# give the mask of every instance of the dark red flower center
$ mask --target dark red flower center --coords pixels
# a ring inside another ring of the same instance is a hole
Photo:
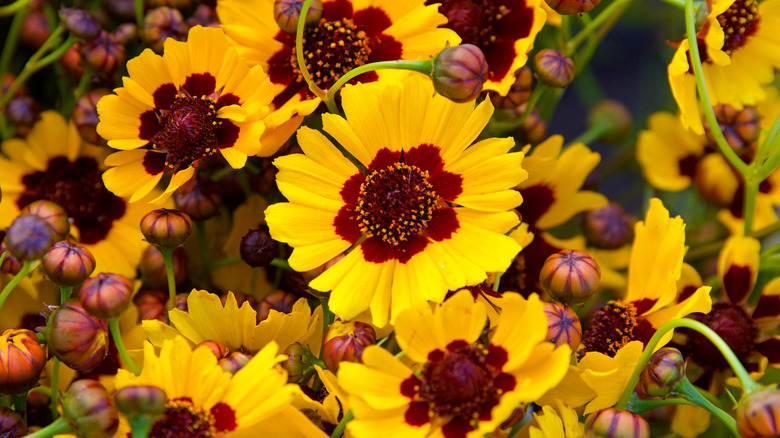
[[[443,1],[439,11],[448,18],[448,27],[456,32],[462,39],[464,43],[474,44],[482,48],[486,47],[497,39],[495,25],[508,13],[507,7],[492,0],[458,0],[454,1]]]
[[[191,399],[186,397],[169,400],[163,413],[163,418],[155,423],[149,436],[151,438],[213,438],[221,436],[223,432],[227,432],[236,428],[235,413],[231,407],[224,403],[218,403],[208,411],[194,405]]]
[[[160,130],[152,139],[155,149],[167,152],[165,164],[171,168],[177,168],[186,167],[200,159],[218,152],[217,138],[222,121],[216,118],[217,110],[214,101],[204,96],[194,97],[182,93],[177,95],[169,111],[165,111],[160,117]]]
[[[601,309],[596,312],[592,319],[590,328],[585,333],[583,337],[583,343],[585,347],[580,353],[581,357],[588,352],[595,351],[614,357],[620,348],[633,340],[637,340],[633,330],[639,326],[637,319],[637,309],[633,304],[619,300],[610,301]]]
[[[727,302],[719,302],[714,304],[710,313],[702,316],[699,320],[717,333],[727,344],[740,360],[744,362],[753,350],[758,333],[757,325],[741,306]],[[729,366],[722,354],[707,338],[694,331],[690,336],[689,342],[691,347],[694,360],[701,365],[717,369],[727,369]]]
[[[406,241],[412,236],[420,234],[424,229],[427,221],[431,220],[435,207],[439,199],[428,179],[430,174],[413,165],[398,162],[390,166],[374,172],[367,176],[360,188],[360,195],[356,210],[362,231],[369,237],[377,236],[387,243],[394,246]]]
[[[722,50],[731,56],[733,51],[745,45],[749,37],[757,31],[760,22],[758,10],[758,2],[755,0],[736,0],[726,11],[716,17],[724,31],[725,37],[724,43]]]
[[[50,159],[48,167],[45,171],[39,171],[23,176],[22,183],[25,187],[16,204],[20,209],[35,201],[45,199],[62,206],[79,230],[81,244],[94,244],[104,239],[111,229],[113,222],[125,215],[126,203],[106,189],[102,180],[102,173],[93,157],[81,157],[73,162],[62,156]]]
[[[345,18],[334,21],[327,21],[323,18],[317,27],[308,28],[304,31],[303,42],[304,61],[307,69],[313,80],[322,90],[327,90],[342,76],[351,70],[366,63],[371,52],[366,32],[357,28],[351,19]],[[293,48],[290,62],[298,76],[298,82],[303,81],[298,65],[296,52]]]

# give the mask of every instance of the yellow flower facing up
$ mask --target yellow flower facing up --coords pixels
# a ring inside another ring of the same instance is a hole
[[[421,365],[415,365],[416,373],[381,347],[371,346],[364,351],[362,364],[343,362],[338,373],[339,381],[348,395],[355,419],[348,424],[348,431],[358,438],[377,436],[378,430],[385,436],[428,437],[479,437],[498,428],[520,404],[533,401],[560,382],[566,373],[570,354],[569,346],[556,347],[551,343],[545,342],[547,322],[542,303],[535,294],[527,300],[514,293],[503,294],[501,318],[484,343],[478,341],[488,320],[486,310],[482,302],[475,302],[470,292],[460,291],[441,305],[423,310],[409,309],[400,314],[395,324],[398,343],[411,361]]]
[[[579,422],[579,417],[575,410],[560,401],[557,401],[555,410],[552,406],[543,406],[541,414],[535,413],[534,416],[535,423],[530,426],[529,434],[530,438],[580,438],[584,436],[584,425]]]

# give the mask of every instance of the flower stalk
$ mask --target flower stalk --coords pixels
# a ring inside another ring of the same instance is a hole
[[[122,338],[118,318],[109,319],[108,321],[109,330],[115,345],[120,356],[127,367],[132,372],[137,376],[141,374],[140,370],[129,355]]]
[[[343,417],[339,423],[336,427],[331,435],[331,438],[338,438],[342,436],[345,430],[347,423],[355,417],[353,413],[350,409]]]
[[[25,277],[34,270],[34,268],[38,266],[39,262],[25,261],[21,269],[9,282],[3,289],[0,293],[0,309],[2,309],[4,303],[10,294],[13,290],[21,281]],[[0,263],[2,263],[1,259]]]

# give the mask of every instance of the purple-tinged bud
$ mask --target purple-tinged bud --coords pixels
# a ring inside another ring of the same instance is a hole
[[[540,271],[539,280],[543,288],[554,300],[568,304],[578,304],[583,303],[596,293],[599,287],[601,274],[600,267],[592,257],[585,253],[575,250],[563,250],[548,257]]]
[[[100,24],[96,18],[88,12],[84,10],[73,8],[62,7],[59,12],[62,25],[75,37],[84,41],[91,41],[97,38],[102,30]]]
[[[100,88],[102,89],[91,90],[79,99],[75,107],[71,118],[74,122],[82,138],[86,141],[93,144],[105,144],[105,140],[97,134],[96,129],[99,120],[96,108],[97,102],[104,96],[111,93],[108,89]]]
[[[24,19],[20,32],[20,42],[26,47],[32,50],[38,50],[49,37],[51,33],[46,16],[41,10],[33,10]]]
[[[163,208],[152,211],[143,217],[140,224],[141,231],[148,242],[154,245],[165,248],[175,248],[182,245],[189,236],[192,230],[192,222],[189,216],[176,210],[166,209]]]
[[[515,71],[515,80],[506,96],[502,96],[494,92],[490,92],[491,100],[495,108],[508,109],[516,108],[528,101],[532,92],[533,74],[529,67],[523,66]]]
[[[613,201],[606,206],[586,212],[583,219],[583,225],[584,233],[589,243],[597,248],[608,249],[616,249],[630,242],[633,238],[633,228],[634,218],[626,214],[624,209],[617,203]]]
[[[305,0],[275,0],[273,10],[274,18],[281,30],[288,33],[295,34],[297,30],[297,26],[304,1]],[[323,8],[322,0],[312,0],[305,19],[307,27],[315,26],[319,23]]]
[[[268,266],[278,253],[277,244],[272,239],[267,229],[257,229],[255,230],[250,230],[247,234],[242,237],[239,248],[241,257],[243,261],[252,267],[261,267]]]
[[[367,346],[372,345],[376,343],[376,334],[374,328],[370,325],[362,322],[354,321],[346,322],[336,321],[328,327],[323,340],[323,361],[330,370],[335,373],[339,367],[339,363],[343,361],[356,362],[360,362],[363,352]]]
[[[544,302],[544,311],[548,320],[548,331],[546,340],[551,342],[558,346],[565,345],[569,345],[572,351],[576,351],[580,343],[582,336],[582,329],[580,320],[574,311],[569,306],[559,303]]]
[[[119,25],[111,32],[114,37],[122,44],[126,46],[128,44],[132,42],[137,37],[138,31],[137,25],[133,23],[126,22]]]
[[[247,365],[252,358],[252,356],[248,355],[238,352],[233,352],[228,356],[219,360],[218,363],[223,370],[234,374]]]
[[[91,275],[95,268],[96,264],[94,257],[86,247],[80,246],[67,241],[55,242],[51,249],[43,256],[42,263],[42,267],[48,278],[55,283],[61,286],[75,286],[85,281]]]
[[[737,428],[742,438],[775,437],[780,436],[780,390],[774,387],[767,387],[747,395],[739,402],[736,414]]]
[[[97,380],[83,379],[74,381],[62,397],[63,417],[75,430],[76,434],[97,438],[111,438],[117,430],[119,425],[118,413],[107,390]]]
[[[117,410],[125,416],[130,424],[133,430],[150,430],[153,425],[161,416],[165,410],[167,402],[167,396],[164,390],[155,386],[128,386],[117,390],[114,396],[114,400]]]
[[[534,71],[541,82],[551,87],[564,88],[573,80],[575,72],[573,61],[558,51],[553,49],[543,49],[538,52],[534,58],[533,63]]]
[[[664,347],[655,352],[642,371],[639,382],[642,395],[649,397],[665,397],[670,394],[674,387],[685,377],[686,365],[686,361],[678,349],[668,347]]]
[[[520,127],[513,132],[517,144],[530,144],[535,145],[541,143],[547,136],[546,124],[539,114],[538,110],[533,108]],[[522,117],[527,107],[527,102],[514,109],[508,110],[508,113],[515,119]]]
[[[489,69],[483,53],[475,44],[462,44],[454,47],[447,47],[433,57],[433,70],[431,75],[435,91],[454,102],[463,103],[475,100],[479,95],[488,77]]]
[[[41,104],[31,97],[27,96],[15,96],[8,102],[6,112],[8,119],[16,128],[16,134],[20,137],[26,137],[30,132],[32,127],[39,118],[41,111]]]
[[[65,240],[68,236],[70,231],[70,222],[68,218],[67,213],[63,207],[53,202],[46,200],[39,200],[31,203],[21,209],[20,215],[26,215],[30,214],[35,215],[43,219],[48,223],[55,241]]]
[[[195,348],[204,347],[210,350],[218,360],[224,358],[228,356],[229,352],[228,348],[223,344],[218,341],[214,340],[209,340],[199,343]]]
[[[600,141],[607,144],[613,144],[621,142],[626,139],[631,132],[633,120],[629,111],[621,102],[607,99],[596,104],[589,112],[588,121],[589,126],[600,124],[605,125],[604,131],[599,138]]]
[[[18,216],[7,230],[5,241],[6,247],[9,253],[21,261],[32,261],[40,259],[52,246],[54,241],[51,228],[45,220],[35,215],[24,215]]]
[[[14,411],[9,408],[0,406],[0,437],[5,438],[19,438],[27,435],[27,428],[24,419]]]
[[[582,14],[591,11],[602,0],[545,0],[548,6],[560,14],[567,15]]]
[[[123,65],[125,61],[125,48],[117,38],[111,34],[105,31],[101,31],[100,35],[95,39],[80,46],[80,53],[85,64],[91,67],[94,71],[109,75],[114,73],[120,65]]]
[[[267,319],[271,310],[274,310],[283,313],[291,313],[294,304],[297,300],[297,296],[295,294],[286,292],[282,290],[275,291],[261,301],[258,306],[258,322]]]
[[[628,411],[620,410],[613,408],[610,408],[592,413],[586,420],[585,425],[585,434],[591,436],[611,438],[650,438],[649,424],[644,418]]]
[[[728,143],[740,157],[747,162],[750,162],[753,158],[757,144],[759,133],[761,129],[760,122],[761,117],[755,107],[745,107],[741,110],[736,109],[730,105],[724,104],[719,104],[712,107],[720,128]],[[717,144],[706,119],[703,123],[709,144],[717,149]]]
[[[165,40],[169,38],[179,41],[185,41],[189,30],[180,12],[176,9],[163,6],[148,11],[144,19],[143,39],[147,46],[158,53],[162,53]]]
[[[215,215],[222,203],[222,201],[215,183],[206,179],[196,178],[186,192],[181,188],[176,191],[173,196],[174,201],[178,209],[188,215],[195,220],[205,220]]]
[[[148,320],[158,320],[162,322],[167,322],[166,316],[168,295],[167,291],[151,288],[143,288],[134,295],[132,300],[139,314],[139,321]]]
[[[153,246],[148,246],[143,252],[139,268],[142,278],[147,285],[152,287],[167,288],[167,276],[164,264],[164,260],[161,252]],[[172,261],[175,285],[180,285],[186,280],[189,273],[189,260],[186,253],[183,248],[175,248],[172,254]]]
[[[7,329],[0,334],[0,394],[9,394],[13,395],[25,393],[36,386],[47,360],[45,352],[39,343],[34,332],[24,329]]]
[[[221,24],[213,6],[201,3],[198,6],[192,16],[187,19],[186,22],[189,27],[199,26],[217,28]]]
[[[308,348],[297,342],[295,342],[287,347],[283,353],[288,358],[281,362],[281,367],[287,371],[288,375],[288,382],[293,383],[297,383],[303,374],[310,366],[309,359],[311,357],[311,353]]]
[[[130,302],[133,290],[132,283],[125,277],[119,274],[107,273],[101,273],[96,277],[90,278],[85,281],[79,292],[79,300],[83,308],[91,315],[103,319],[108,320],[116,318],[125,310]]]
[[[109,343],[107,322],[92,316],[76,301],[69,301],[56,308],[48,319],[45,331],[45,335],[50,352],[57,356],[61,361],[71,368],[77,371],[87,372],[99,366],[108,354]]]

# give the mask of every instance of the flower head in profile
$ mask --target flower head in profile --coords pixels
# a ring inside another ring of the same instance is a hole
[[[97,130],[110,146],[121,150],[106,158],[106,164],[113,167],[106,172],[104,179],[106,186],[118,196],[129,197],[132,203],[147,195],[166,174],[171,177],[167,190],[155,200],[162,201],[193,177],[201,160],[218,153],[234,168],[243,168],[248,156],[261,152],[260,138],[264,130],[263,118],[267,115],[272,96],[271,84],[260,67],[249,68],[235,49],[230,47],[222,30],[197,26],[191,29],[186,43],[168,39],[162,57],[148,49],[127,63],[129,77],[123,78],[123,86],[99,101],[97,108],[100,119]]]
[[[273,204],[266,210],[266,219],[274,239],[290,244],[294,249],[288,263],[298,272],[319,267],[347,250],[348,254],[313,280],[309,287],[321,291],[332,291],[329,302],[331,310],[345,321],[370,308],[374,326],[381,327],[407,307],[425,308],[429,300],[441,302],[448,291],[485,281],[488,272],[503,272],[520,249],[520,244],[505,234],[520,223],[512,209],[521,203],[520,193],[510,189],[525,178],[521,153],[508,153],[513,144],[512,138],[488,139],[472,144],[493,113],[489,100],[474,108],[474,103],[458,104],[433,93],[431,82],[414,75],[401,84],[348,86],[342,93],[346,118],[329,114],[323,115],[323,128],[357,161],[357,165],[345,157],[322,133],[303,127],[298,133],[298,141],[305,154],[288,155],[276,159],[278,187],[289,202]]]
[[[535,294],[527,300],[514,293],[503,294],[501,319],[484,342],[479,341],[487,322],[487,313],[482,303],[474,301],[469,291],[461,291],[434,309],[409,309],[400,314],[395,324],[397,340],[403,351],[420,372],[416,373],[381,347],[371,346],[364,351],[362,364],[342,363],[338,375],[342,387],[347,392],[355,418],[347,427],[354,437],[370,437],[381,428],[390,436],[416,436],[473,437],[482,436],[497,429],[521,403],[531,402],[559,383],[566,373],[570,354],[569,346],[558,347],[546,341],[547,322],[542,303]]]

